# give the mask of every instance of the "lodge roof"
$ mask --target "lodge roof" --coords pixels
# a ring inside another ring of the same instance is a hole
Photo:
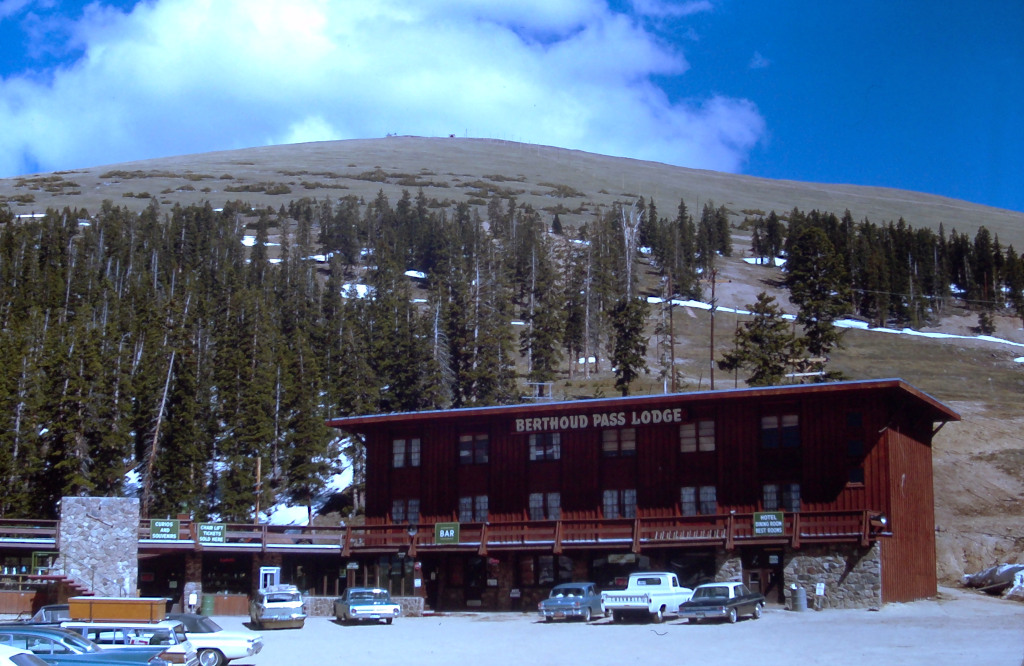
[[[386,424],[440,422],[470,418],[492,417],[507,418],[544,416],[580,410],[647,409],[761,399],[783,399],[825,394],[839,397],[870,393],[889,393],[909,401],[911,405],[931,418],[932,422],[960,421],[959,414],[941,402],[899,378],[890,378],[815,384],[749,388],[565,401],[394,413],[336,418],[327,421],[328,426],[359,433],[374,430]]]

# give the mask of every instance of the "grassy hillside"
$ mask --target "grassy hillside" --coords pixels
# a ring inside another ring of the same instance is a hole
[[[493,192],[514,194],[519,201],[561,216],[570,226],[589,217],[595,210],[642,196],[657,203],[664,215],[673,212],[681,198],[696,212],[709,200],[727,207],[738,219],[747,211],[823,210],[841,215],[847,207],[858,221],[865,218],[877,223],[903,218],[914,227],[944,227],[972,233],[984,224],[1003,241],[1024,249],[1024,214],[923,194],[892,189],[779,181],[698,170],[556,148],[485,139],[390,137],[382,139],[338,141],[265,147],[164,158],[0,180],[0,202],[7,200],[19,215],[67,205],[96,210],[104,199],[141,211],[154,195],[163,205],[209,201],[216,207],[237,199],[276,207],[292,198],[356,195],[369,198],[382,189],[395,202],[403,189],[423,188],[428,198],[453,201],[484,200]]]
[[[206,201],[217,207],[233,199],[276,208],[295,198],[356,195],[369,200],[381,189],[396,202],[404,189],[446,202],[468,201],[483,206],[492,194],[514,197],[574,226],[617,204],[643,196],[656,202],[662,216],[672,216],[681,198],[693,212],[709,201],[728,207],[735,225],[754,212],[801,210],[850,211],[855,219],[880,223],[904,218],[911,226],[961,230],[971,235],[982,225],[997,234],[1001,242],[1024,250],[1024,214],[918,193],[886,189],[776,181],[682,168],[547,147],[480,139],[393,137],[383,139],[331,142],[257,148],[151,160],[0,180],[0,202],[6,201],[18,215],[67,206],[97,210],[104,199],[140,211],[155,197],[162,207]],[[940,575],[946,582],[994,563],[1024,558],[1024,540],[1017,529],[1024,517],[1024,446],[1019,434],[1024,423],[1024,362],[1024,332],[1018,319],[997,316],[996,340],[975,339],[970,329],[976,322],[975,314],[953,307],[930,332],[963,336],[958,338],[925,338],[875,331],[849,330],[843,349],[834,354],[831,365],[853,379],[899,376],[951,405],[963,415],[964,422],[945,426],[936,436],[934,451]],[[707,389],[710,383],[710,313],[698,308],[675,308],[676,356],[685,376],[681,390]],[[778,284],[779,269],[753,266],[737,257],[721,261],[716,292],[719,307],[744,308],[764,288],[793,312]],[[614,394],[613,379],[607,371],[584,380],[579,373],[557,383],[555,396],[570,397]],[[739,316],[721,311],[715,317],[716,356],[728,348]],[[634,385],[634,393],[661,392],[665,383],[656,377],[656,351],[652,340],[650,359],[653,373]],[[750,246],[750,239],[736,228],[733,240],[738,255]],[[733,387],[735,378],[716,372],[715,388]],[[648,295],[656,295],[653,270],[644,282]]]

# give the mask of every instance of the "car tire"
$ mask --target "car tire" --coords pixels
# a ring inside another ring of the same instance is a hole
[[[612,621],[615,623],[621,623],[623,620],[623,616],[621,612],[617,611],[612,611]]]
[[[652,614],[651,618],[654,623],[659,624],[664,621],[664,607],[659,607],[656,612]]]
[[[757,603],[759,604],[755,604],[754,610],[752,616],[754,620],[760,619],[762,616],[762,612],[763,604]]]
[[[584,622],[590,622],[592,618],[592,612],[591,608],[587,607],[584,611],[584,613],[583,618]]]
[[[385,618],[385,622],[387,625],[391,625],[393,621],[393,618]]]
[[[198,659],[200,666],[221,666],[225,663],[224,656],[219,650],[213,649],[202,649],[198,651]]]
[[[738,614],[736,608],[731,608],[728,613],[727,620],[730,624],[736,623],[738,619]]]

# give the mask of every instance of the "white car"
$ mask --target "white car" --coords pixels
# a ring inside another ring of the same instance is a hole
[[[60,626],[73,631],[91,640],[104,649],[131,649],[156,646],[165,647],[159,657],[173,663],[188,666],[199,666],[198,656],[192,644],[187,638],[183,624],[175,620],[165,620],[153,623],[148,622],[107,620],[109,621],[61,621]]]
[[[15,648],[5,645],[0,644],[0,666],[50,666],[39,657],[27,650]]]
[[[187,637],[196,649],[201,666],[221,666],[233,660],[249,657],[259,653],[263,646],[263,638],[261,634],[247,630],[229,631],[224,629],[209,617],[192,613],[169,613],[167,619],[179,621],[183,623]]]

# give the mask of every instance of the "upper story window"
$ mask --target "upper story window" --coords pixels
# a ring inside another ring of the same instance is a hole
[[[786,448],[798,448],[800,444],[799,418],[797,414],[763,416],[761,420],[762,446],[769,449]]]
[[[489,462],[489,436],[485,433],[476,433],[474,434],[466,434],[460,435],[458,447],[460,464],[481,464]]]
[[[536,433],[529,435],[530,461],[551,460],[560,460],[560,433]]]
[[[637,497],[635,489],[622,489],[620,490],[605,490],[603,493],[603,514],[604,518],[636,518]]]
[[[397,499],[392,501],[392,522],[397,523],[407,522],[410,524],[415,524],[419,522],[419,509],[420,503],[419,499]]]
[[[529,514],[531,520],[559,520],[561,517],[560,502],[560,493],[557,492],[545,493],[538,492],[529,494]]]
[[[715,486],[685,486],[681,488],[681,512],[683,516],[704,515],[713,515],[717,513],[717,490]]]
[[[709,452],[715,450],[715,420],[703,420],[694,423],[684,424],[679,427],[680,452]]]
[[[796,483],[786,483],[780,484],[774,483],[772,484],[764,484],[763,489],[762,506],[765,511],[776,511],[781,510],[789,512],[799,512],[801,504],[800,491],[800,484]]]
[[[635,428],[621,428],[619,429],[607,429],[602,431],[602,455],[605,457],[627,457],[636,455],[636,432]]]
[[[459,522],[485,522],[488,517],[488,495],[478,495],[476,496],[464,496],[459,499]]]
[[[392,440],[393,468],[414,467],[420,467],[420,459],[421,443],[420,438],[397,438]]]

